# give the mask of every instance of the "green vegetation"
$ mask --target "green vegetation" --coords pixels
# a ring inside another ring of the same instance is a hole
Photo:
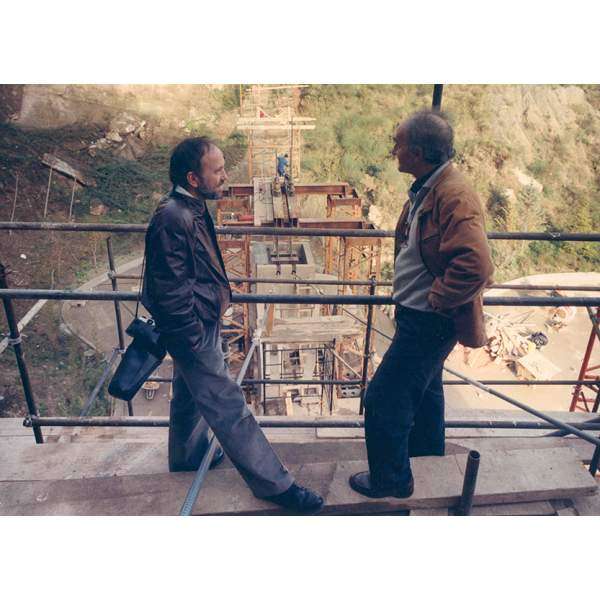
[[[600,86],[580,86],[571,89],[573,98],[561,101],[562,86],[532,86],[527,89],[529,106],[524,110],[519,90],[512,86],[470,86],[453,85],[445,87],[443,104],[455,129],[456,162],[477,190],[487,211],[489,229],[509,231],[594,231],[600,222]],[[302,161],[303,177],[312,181],[345,180],[355,186],[367,206],[375,205],[382,219],[377,224],[383,228],[393,228],[411,181],[410,177],[399,173],[389,156],[394,125],[416,109],[430,107],[432,86],[384,85],[315,85],[303,90],[300,107],[302,113],[316,118],[317,129],[306,133]],[[491,244],[497,268],[495,278],[500,281],[532,273],[553,270],[597,270],[600,265],[600,244],[537,242],[502,242]],[[516,174],[517,170],[534,178],[542,186],[522,183]],[[391,245],[386,242],[383,268],[390,268]]]
[[[51,414],[57,416],[78,416],[86,399],[94,388],[106,363],[100,355],[92,352],[74,336],[63,333],[60,329],[60,305],[56,303],[48,303],[30,325],[24,337],[24,349],[33,391],[40,414]],[[0,387],[2,394],[0,401],[0,416],[22,416],[27,411],[20,379],[13,351],[9,348],[0,355]],[[104,385],[90,411],[90,415],[108,415],[111,400]]]

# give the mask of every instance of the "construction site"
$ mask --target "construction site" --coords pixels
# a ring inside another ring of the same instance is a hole
[[[355,188],[345,181],[304,182],[302,173],[303,133],[319,127],[317,119],[296,113],[301,85],[254,85],[241,88],[237,130],[246,137],[245,180],[231,182],[215,210],[216,232],[233,293],[233,303],[223,317],[222,330],[225,353],[232,375],[243,388],[250,407],[282,460],[302,483],[318,491],[325,500],[323,515],[514,515],[575,516],[600,515],[599,475],[600,449],[600,275],[596,273],[549,273],[491,285],[484,297],[489,345],[473,351],[457,346],[446,363],[444,379],[446,399],[446,456],[412,458],[416,492],[410,498],[364,498],[347,487],[348,475],[367,467],[363,420],[365,391],[394,334],[391,282],[382,275],[382,242],[395,234],[370,222],[367,204]],[[69,218],[68,222],[0,221],[0,228],[15,240],[26,231],[88,232],[106,234],[106,272],[75,290],[25,289],[14,286],[4,265],[0,267],[0,292],[9,329],[5,345],[14,352],[21,379],[26,418],[0,418],[0,515],[285,515],[282,509],[254,497],[228,459],[215,469],[207,471],[217,443],[214,439],[197,473],[168,473],[167,431],[173,367],[168,356],[130,402],[112,399],[109,416],[89,416],[101,390],[106,386],[129,342],[124,329],[139,296],[142,257],[118,264],[110,241],[121,233],[145,234],[146,224],[78,223]],[[61,321],[75,335],[105,355],[105,368],[78,416],[41,416],[28,373],[27,342],[20,333],[33,316],[16,321],[13,303],[23,300],[61,301]],[[489,240],[549,240],[559,243],[600,243],[599,233],[489,232]],[[77,180],[69,166],[54,161],[45,165],[57,176]],[[440,108],[444,86],[434,85],[431,106]]]

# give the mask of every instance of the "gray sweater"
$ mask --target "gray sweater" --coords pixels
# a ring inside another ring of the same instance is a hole
[[[433,308],[429,304],[427,298],[435,277],[426,268],[421,258],[417,233],[418,219],[422,203],[441,172],[448,165],[448,161],[439,166],[416,193],[409,191],[410,208],[409,219],[410,226],[406,245],[401,248],[396,258],[395,262],[392,299],[396,303],[415,310],[433,312]]]

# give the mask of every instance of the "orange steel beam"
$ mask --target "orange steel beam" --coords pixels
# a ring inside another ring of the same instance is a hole
[[[296,195],[326,194],[336,194],[346,196],[352,193],[352,188],[348,183],[342,182],[340,183],[314,184],[295,184],[295,191]],[[228,189],[224,191],[224,197],[245,196],[253,195],[254,189],[252,184],[231,184]]]
[[[316,228],[333,229],[337,228],[350,229],[372,229],[373,225],[361,218],[343,217],[339,217],[337,218],[326,219],[314,218],[300,218],[298,222],[298,226],[304,228]]]

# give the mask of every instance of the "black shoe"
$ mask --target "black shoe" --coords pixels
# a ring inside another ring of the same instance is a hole
[[[220,446],[217,446],[217,447],[213,455],[209,468],[209,470],[211,470],[215,468],[220,464],[222,463],[225,457],[225,454],[223,450]]]
[[[323,498],[319,495],[306,488],[293,483],[289,489],[282,493],[277,495],[264,498],[265,500],[279,505],[295,513],[304,514],[315,514],[320,511],[324,503]]]
[[[365,496],[372,498],[379,498],[388,497],[405,498],[409,497],[413,494],[414,488],[414,481],[412,477],[406,486],[400,487],[372,487],[371,484],[369,471],[363,471],[350,476],[349,483],[352,489]]]

